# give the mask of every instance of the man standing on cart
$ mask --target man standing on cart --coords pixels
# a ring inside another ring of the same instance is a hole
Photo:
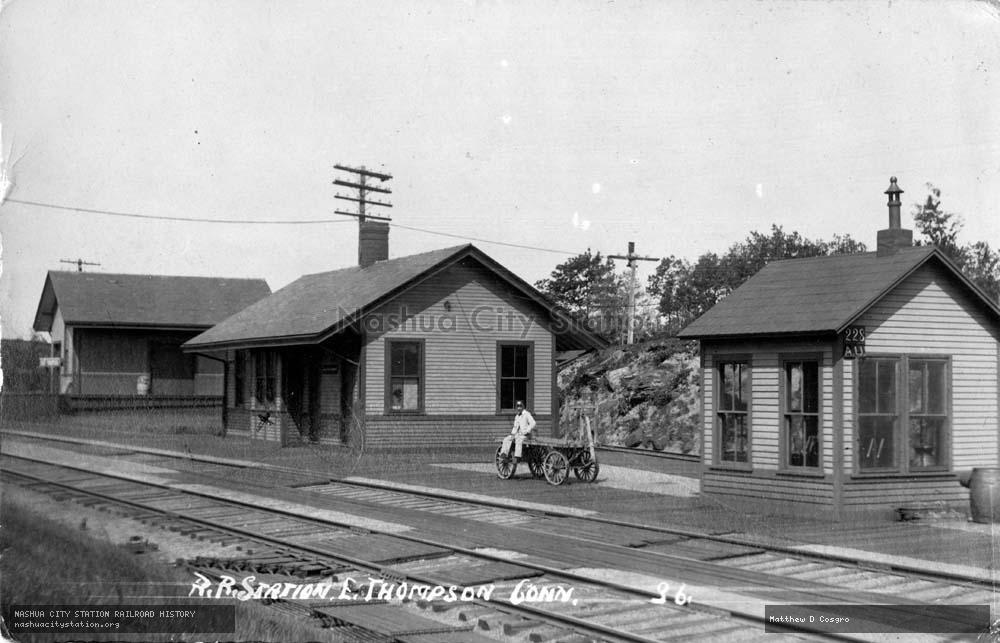
[[[512,441],[514,444],[514,456],[515,462],[521,457],[522,451],[522,446],[526,438],[528,438],[536,423],[532,416],[524,407],[523,401],[517,401],[513,427],[510,434],[504,438],[502,445],[502,453],[507,456],[510,452],[510,448]]]

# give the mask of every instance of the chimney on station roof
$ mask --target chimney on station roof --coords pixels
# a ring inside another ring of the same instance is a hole
[[[359,228],[358,263],[363,268],[370,266],[378,261],[384,261],[388,259],[388,248],[389,226],[388,222],[365,220],[360,223]]]
[[[901,228],[901,216],[900,212],[902,191],[897,184],[897,179],[894,175],[890,180],[890,186],[884,193],[888,195],[889,223],[889,228],[877,231],[877,250],[876,255],[880,257],[894,255],[899,249],[913,246],[913,231]]]

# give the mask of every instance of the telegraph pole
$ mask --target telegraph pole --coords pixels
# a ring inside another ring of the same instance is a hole
[[[76,264],[79,272],[83,272],[83,265],[92,266],[100,266],[100,263],[89,262],[79,258],[76,260],[68,260],[62,259],[59,263]]]
[[[370,193],[391,194],[391,190],[380,185],[374,185],[371,179],[377,179],[381,184],[393,179],[391,175],[370,170],[362,166],[356,168],[335,163],[334,168],[338,170],[356,175],[357,179],[351,180],[334,179],[333,184],[356,190],[355,196],[336,194],[334,198],[350,201],[357,203],[357,212],[350,212],[335,210],[335,214],[356,217],[361,225],[368,219],[389,222],[392,218],[373,215],[368,212],[368,206],[392,207],[391,203],[370,198]]]
[[[609,258],[627,260],[627,264],[630,269],[629,302],[628,307],[629,311],[628,324],[627,344],[631,345],[634,340],[635,300],[636,269],[638,261],[659,261],[661,258],[639,256],[635,254],[635,243],[630,241],[628,244],[628,251],[627,255],[609,255]]]

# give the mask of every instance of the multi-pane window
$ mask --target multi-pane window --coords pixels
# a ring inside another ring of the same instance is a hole
[[[784,411],[785,465],[789,467],[819,467],[819,366],[817,361],[786,361],[784,365],[784,388],[785,392]]]
[[[858,466],[861,471],[895,470],[910,471],[947,467],[945,451],[949,427],[948,402],[948,362],[944,359],[929,359],[904,356],[900,358],[877,357],[860,360],[858,380]]]
[[[389,362],[387,396],[387,407],[390,412],[420,412],[423,408],[423,343],[419,341],[390,341],[388,351]]]
[[[234,394],[233,405],[239,407],[243,405],[245,400],[245,388],[247,364],[245,351],[236,351],[235,356],[233,369],[234,389]]]
[[[276,398],[276,385],[277,355],[272,351],[259,351],[254,354],[254,396],[258,405],[271,406],[275,404]]]
[[[867,358],[861,360],[859,365],[858,404],[859,465],[861,469],[883,469],[895,467],[895,438],[899,425],[897,397],[897,382],[898,360],[886,358]]]
[[[717,431],[719,447],[719,463],[749,463],[749,447],[750,367],[748,362],[740,361],[726,361],[718,365],[719,398],[717,408]]]
[[[501,343],[498,347],[499,392],[498,411],[513,411],[517,401],[523,401],[530,409],[531,405],[531,377],[532,349],[531,344],[523,344]]]
[[[943,360],[908,359],[908,374],[909,466],[911,470],[945,465],[943,449],[948,421],[947,398],[947,363]]]

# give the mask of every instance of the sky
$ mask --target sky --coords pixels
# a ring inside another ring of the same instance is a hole
[[[876,231],[887,226],[885,190],[894,174],[905,191],[904,226],[930,181],[941,189],[942,207],[964,216],[962,240],[1000,243],[1000,8],[990,2],[618,1],[348,2],[7,0],[0,14],[0,142],[9,189],[0,210],[0,321],[4,337],[28,337],[47,270],[76,269],[59,261],[85,259],[99,272],[265,278],[274,291],[302,275],[356,264],[357,222],[332,212],[352,205],[336,199],[334,164],[361,166],[392,174],[390,257],[472,242],[529,282],[546,277],[556,264],[587,249],[621,255],[632,240],[639,255],[695,258],[777,225],[817,240],[847,233],[873,247]],[[147,217],[218,219],[231,223],[156,220]],[[642,280],[656,265],[640,265]]]

